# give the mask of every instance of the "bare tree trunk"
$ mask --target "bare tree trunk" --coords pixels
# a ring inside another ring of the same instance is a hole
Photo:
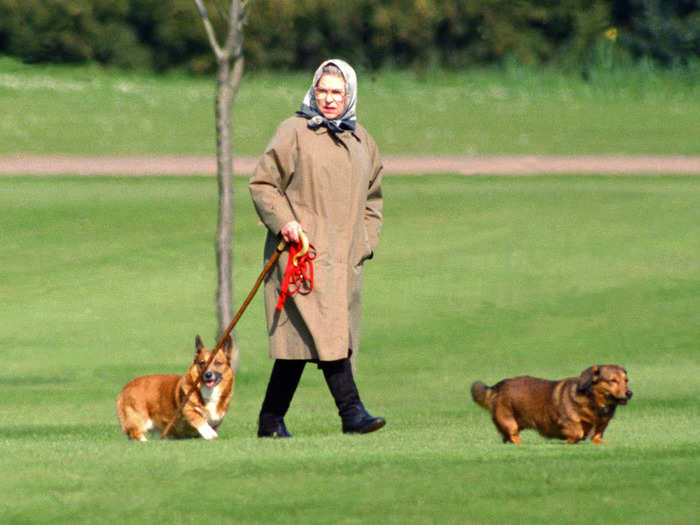
[[[211,46],[216,56],[218,65],[215,109],[217,146],[217,173],[219,200],[217,232],[215,245],[217,268],[217,286],[216,303],[218,326],[218,336],[224,333],[233,317],[233,296],[232,273],[233,264],[232,245],[234,218],[232,177],[233,169],[232,146],[233,144],[231,110],[234,98],[241,80],[243,71],[243,58],[242,53],[244,12],[245,0],[230,0],[228,11],[217,10],[228,22],[228,29],[224,46],[219,46],[213,27],[209,19],[203,0],[194,0],[199,10]],[[232,334],[234,343],[232,361],[234,371],[238,369],[239,351],[235,335]]]
[[[216,304],[219,336],[223,333],[233,316],[232,305],[233,294],[232,273],[232,242],[234,219],[232,177],[232,123],[230,113],[233,95],[229,80],[231,68],[227,60],[219,62],[215,108],[217,141],[217,169],[218,191],[219,198],[217,232],[215,244],[217,268],[217,285]],[[239,355],[237,342],[234,334],[233,339],[233,358],[237,363]]]

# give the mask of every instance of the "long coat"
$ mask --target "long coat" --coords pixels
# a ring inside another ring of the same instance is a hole
[[[258,214],[268,230],[264,252],[265,261],[269,260],[280,242],[280,228],[294,219],[301,224],[315,250],[313,291],[306,295],[297,294],[287,298],[282,312],[275,309],[288,257],[286,249],[266,278],[264,290],[271,358],[330,361],[345,358],[358,351],[360,334],[363,262],[372,257],[377,246],[382,223],[382,165],[375,141],[363,127],[333,135],[325,127],[309,128],[304,117],[291,117],[283,122],[277,129],[249,182],[249,189]]]

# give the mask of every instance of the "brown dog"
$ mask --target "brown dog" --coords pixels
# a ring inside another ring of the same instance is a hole
[[[619,365],[595,365],[584,370],[580,376],[554,381],[525,376],[504,379],[491,388],[478,380],[471,386],[473,400],[492,414],[492,420],[503,437],[503,441],[521,444],[519,431],[523,429],[536,429],[543,437],[563,439],[568,443],[575,443],[592,435],[592,442],[599,444],[604,443],[602,436],[615,411],[618,404],[624,405],[633,396],[627,385],[627,371]]]
[[[175,415],[180,402],[192,388],[199,374],[212,354],[204,347],[201,338],[196,335],[194,361],[185,375],[167,374],[150,375],[137,378],[127,383],[117,398],[116,403],[117,414],[123,430],[130,438],[145,441],[147,432],[160,433]],[[167,437],[178,438],[197,437],[201,435],[204,439],[210,440],[218,437],[216,430],[226,414],[233,392],[234,374],[231,368],[232,341],[229,337],[208,369],[204,372],[201,383],[181,410],[169,432]]]

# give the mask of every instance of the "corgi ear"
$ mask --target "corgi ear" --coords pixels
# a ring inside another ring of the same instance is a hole
[[[579,378],[578,389],[579,392],[584,392],[588,391],[591,387],[599,381],[600,377],[600,369],[598,365],[594,365],[584,370],[581,374]]]
[[[194,362],[197,362],[198,358],[199,355],[204,347],[203,343],[199,334],[197,334],[195,338],[195,347]]]
[[[232,357],[232,349],[233,345],[231,336],[228,336],[224,342],[222,347],[222,351],[223,350],[229,365],[230,365]]]

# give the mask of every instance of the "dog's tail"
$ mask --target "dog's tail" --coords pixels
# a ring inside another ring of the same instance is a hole
[[[475,402],[486,410],[491,411],[492,400],[494,399],[495,394],[495,390],[491,387],[480,381],[475,381],[471,387],[471,394],[474,401]]]

